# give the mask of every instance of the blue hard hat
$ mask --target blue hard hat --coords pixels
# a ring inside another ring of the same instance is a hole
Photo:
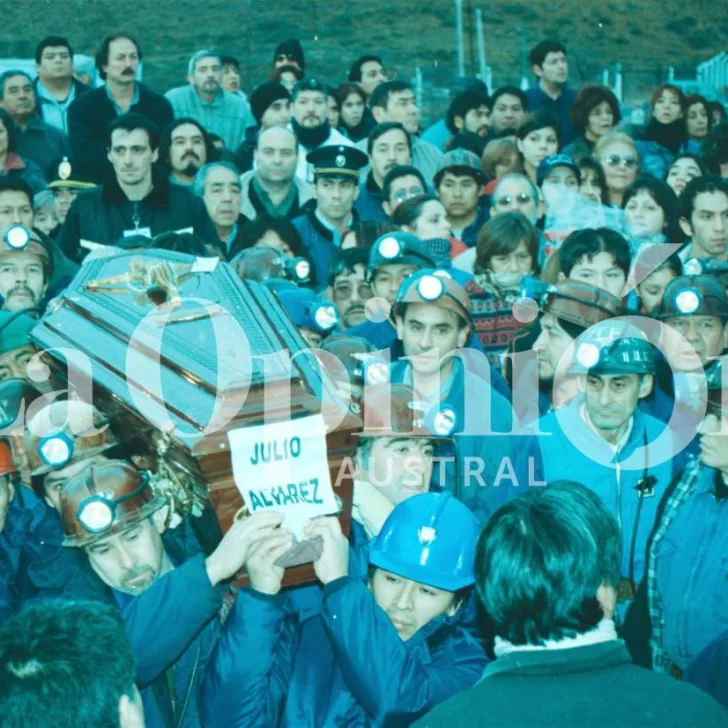
[[[369,548],[369,561],[371,565],[425,585],[453,592],[473,585],[475,581],[474,567],[476,547],[479,534],[479,524],[475,517],[464,504],[447,493],[426,493],[414,496],[397,505],[384,524],[380,532],[372,541]]]
[[[276,291],[277,297],[296,327],[300,328],[305,327],[323,333],[328,333],[337,327],[339,321],[338,312],[334,304],[324,299],[318,298],[314,292],[309,289],[299,288],[284,288]]]

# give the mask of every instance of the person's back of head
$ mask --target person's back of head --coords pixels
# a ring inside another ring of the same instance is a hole
[[[596,495],[582,485],[568,481],[559,481],[540,489],[533,489],[503,506],[492,516],[479,538],[476,554],[476,589],[498,637],[515,645],[541,645],[546,641],[558,641],[591,631],[613,610],[619,578],[621,539],[618,524]]]
[[[63,726],[87,726],[97,728],[141,728],[144,724],[141,699],[134,683],[135,675],[134,656],[117,608],[97,602],[73,601],[43,601],[31,604],[0,626],[0,715],[3,728],[57,728]]]

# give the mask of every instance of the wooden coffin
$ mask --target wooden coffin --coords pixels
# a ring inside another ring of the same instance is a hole
[[[203,485],[224,533],[244,505],[233,478],[227,431],[245,426],[277,421],[320,413],[328,423],[340,422],[326,437],[329,471],[342,508],[341,523],[347,534],[351,520],[352,480],[339,474],[345,459],[354,455],[356,444],[354,434],[362,426],[357,417],[333,403],[322,410],[322,378],[311,356],[288,357],[307,346],[269,289],[255,282],[242,282],[227,263],[218,263],[212,270],[208,260],[159,249],[119,254],[86,262],[70,285],[51,305],[31,335],[53,373],[54,385],[64,387],[86,366],[90,367],[95,405],[111,418],[118,436],[155,439],[165,432],[166,457],[194,488]],[[310,562],[286,569],[286,585],[315,580]],[[250,349],[240,343],[242,329]]]

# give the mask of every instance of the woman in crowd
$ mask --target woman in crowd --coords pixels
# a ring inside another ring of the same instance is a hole
[[[693,179],[697,177],[703,176],[707,173],[704,162],[698,155],[684,153],[678,155],[670,165],[667,170],[665,177],[667,184],[672,188],[676,195],[680,195],[687,184]]]
[[[519,127],[516,133],[517,144],[523,168],[532,182],[536,183],[536,171],[540,163],[548,156],[556,153],[560,146],[559,128],[558,123],[554,116],[547,111],[539,110],[527,116]]]
[[[612,130],[621,118],[618,100],[608,88],[598,85],[587,85],[580,90],[571,108],[570,114],[578,136],[576,140],[564,148],[563,152],[570,156],[578,162],[591,154],[595,143],[600,137]]]
[[[594,155],[604,169],[609,195],[609,205],[621,207],[625,191],[634,182],[640,167],[640,159],[635,143],[631,137],[624,133],[612,132],[602,136],[594,146]]]
[[[631,245],[633,256],[641,243],[668,243],[681,244],[684,236],[678,222],[678,201],[674,192],[667,183],[644,174],[636,180],[625,193],[623,203],[625,214],[625,234]]]
[[[537,272],[538,238],[535,228],[521,212],[505,212],[491,219],[480,231],[476,246],[476,257],[473,271],[475,277],[465,285],[472,303],[472,319],[475,333],[483,346],[492,366],[500,371],[502,367],[502,357],[516,332],[524,325],[513,316],[512,308],[519,295],[519,290],[523,277]]]
[[[517,144],[510,137],[489,141],[481,158],[481,166],[484,173],[489,180],[484,191],[488,196],[492,193],[499,179],[506,174],[522,172]]]
[[[609,205],[609,193],[604,170],[600,163],[593,157],[588,156],[581,159],[578,163],[581,174],[581,182],[579,188],[579,192],[584,198],[603,205]]]
[[[636,143],[642,163],[642,171],[661,179],[672,160],[678,153],[685,151],[697,151],[697,144],[689,143],[685,118],[686,102],[684,94],[678,87],[665,83],[655,91],[652,97],[650,118],[641,139]]]
[[[280,82],[290,93],[297,82],[303,78],[303,72],[296,66],[292,64],[286,64],[273,69],[268,80]]]
[[[708,101],[702,96],[697,94],[688,96],[685,101],[687,134],[690,139],[701,145],[708,133],[712,125],[712,121]]]
[[[46,182],[39,166],[32,160],[23,158],[15,151],[17,142],[18,132],[17,128],[11,117],[5,110],[0,108],[0,175],[23,179],[30,187],[34,194],[46,188]]]
[[[451,236],[450,224],[444,207],[436,196],[429,194],[424,194],[406,200],[399,205],[394,212],[392,218],[394,224],[404,230],[415,234],[420,240],[425,241],[428,253],[441,264],[468,250],[466,245]]]
[[[335,90],[333,96],[338,107],[340,118],[338,130],[353,142],[358,142],[366,138],[373,125],[373,120],[366,108],[366,95],[357,83],[349,82],[339,85]]]
[[[263,214],[243,227],[239,236],[230,250],[229,257],[231,259],[242,250],[252,247],[268,247],[278,249],[286,258],[306,257],[306,250],[296,229],[290,221],[284,218],[274,218]]]
[[[385,221],[359,221],[353,223],[350,230],[342,237],[341,246],[342,250],[353,248],[364,248],[369,249],[379,237],[389,232],[393,232],[397,230],[397,226],[392,223]]]

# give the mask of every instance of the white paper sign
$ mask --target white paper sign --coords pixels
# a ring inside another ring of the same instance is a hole
[[[304,540],[303,523],[312,517],[336,513],[338,509],[330,480],[325,437],[325,424],[322,415],[318,414],[283,422],[240,428],[228,432],[234,480],[251,514],[266,509],[281,511],[285,517],[282,526],[292,532],[298,541]]]
[[[215,270],[219,261],[219,257],[196,257],[195,261],[190,271],[191,273],[212,272]]]

